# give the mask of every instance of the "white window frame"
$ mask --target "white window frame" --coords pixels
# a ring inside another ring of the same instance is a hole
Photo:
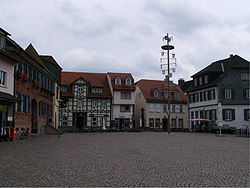
[[[207,84],[208,82],[208,75],[205,75],[204,79],[204,83]]]
[[[176,105],[171,105],[171,112],[176,112]]]
[[[115,79],[115,84],[117,85],[121,85],[121,79],[118,75]]]
[[[230,109],[225,109],[225,120],[228,121],[232,121],[233,117],[232,119],[232,110]]]
[[[157,89],[155,89],[154,92],[154,97],[158,97],[159,95],[159,93]]]
[[[1,70],[0,73],[0,86],[2,86],[6,87],[7,85],[7,72]]]
[[[154,104],[149,104],[149,112],[154,112]]]
[[[230,88],[226,88],[224,91],[224,98],[227,99],[231,99],[232,97],[232,89]]]
[[[78,100],[77,102],[77,106],[80,107],[84,106],[83,105],[83,100]]]
[[[246,97],[245,95],[246,99],[250,99],[250,88],[247,88],[245,91],[245,93]]]
[[[163,107],[163,113],[167,113],[168,112],[168,108],[167,105],[164,104]]]
[[[92,102],[92,107],[97,107],[97,105],[98,101],[95,99],[93,99]]]
[[[199,85],[202,85],[202,77],[199,77]]]
[[[127,77],[125,83],[126,81],[126,85],[131,85],[131,81],[130,77]]]
[[[194,85],[195,87],[198,86],[198,81],[196,77],[194,80]]]
[[[101,102],[101,106],[102,108],[106,108],[107,106],[107,100],[104,100],[104,98]]]
[[[160,113],[161,111],[161,105],[160,104],[156,104],[156,112]]]
[[[78,86],[78,92],[83,92],[83,86]]]

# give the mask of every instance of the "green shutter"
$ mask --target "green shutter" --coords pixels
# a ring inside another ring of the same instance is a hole
[[[235,120],[235,109],[232,109],[232,120]]]

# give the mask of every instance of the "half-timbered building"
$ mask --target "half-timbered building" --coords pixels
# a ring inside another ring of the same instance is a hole
[[[62,126],[64,130],[69,131],[77,131],[95,129],[106,129],[110,127],[111,115],[111,105],[112,97],[108,83],[107,76],[105,73],[90,73],[68,72],[62,72],[61,93],[62,91],[61,97],[63,101],[62,110]]]

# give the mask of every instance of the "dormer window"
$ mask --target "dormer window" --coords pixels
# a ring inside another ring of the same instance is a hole
[[[131,85],[131,80],[128,76],[126,79],[126,85]]]
[[[208,75],[205,75],[204,79],[204,83],[207,84],[208,82]]]
[[[67,86],[61,86],[61,91],[63,92],[67,92]]]
[[[198,81],[196,77],[194,80],[194,86],[196,87],[198,85]]]
[[[166,89],[164,92],[164,97],[168,97],[168,91]]]
[[[155,89],[153,95],[155,96],[153,97],[158,97],[159,95],[158,91],[159,90]]]
[[[83,92],[83,86],[78,86],[78,92]]]
[[[115,84],[117,85],[121,85],[121,78],[120,77],[116,77],[115,80]]]
[[[202,77],[199,77],[199,85],[202,85]]]
[[[91,91],[93,92],[91,93],[103,93],[103,88],[101,87],[92,87]]]

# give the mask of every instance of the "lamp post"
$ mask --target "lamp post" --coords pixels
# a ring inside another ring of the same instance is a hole
[[[163,75],[165,75],[165,80],[167,80],[168,98],[168,109],[167,113],[168,117],[168,134],[170,134],[170,94],[171,96],[170,87],[170,78],[172,75],[173,74],[169,72],[171,71],[175,72],[175,68],[171,68],[170,65],[173,64],[176,66],[176,60],[175,55],[176,54],[172,53],[172,58],[174,61],[174,63],[170,63],[170,50],[173,50],[174,48],[174,46],[169,44],[171,42],[172,38],[173,37],[169,37],[168,33],[167,35],[163,37],[163,41],[167,43],[161,46],[162,51],[161,52],[160,65],[162,72]],[[167,58],[166,55],[166,50],[167,52]],[[167,59],[167,63],[166,61]]]

